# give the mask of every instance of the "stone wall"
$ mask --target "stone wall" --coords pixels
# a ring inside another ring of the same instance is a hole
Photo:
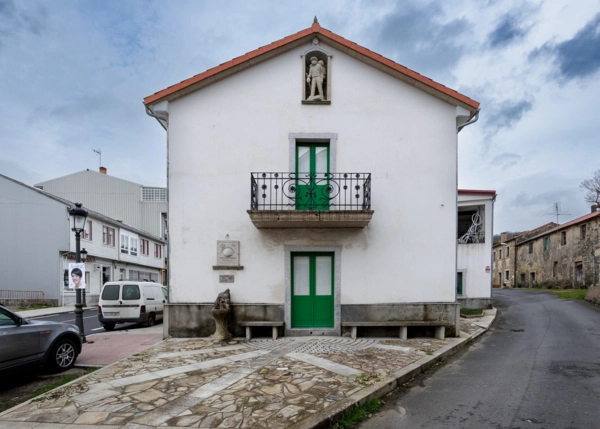
[[[600,286],[593,286],[588,289],[585,299],[585,300],[590,302],[596,305],[600,305]]]
[[[560,288],[584,288],[596,283],[598,279],[598,275],[600,256],[600,215],[596,217],[561,228],[521,243],[518,247],[517,256],[517,285],[525,287]],[[581,225],[586,227],[585,235],[582,236]],[[528,252],[531,244],[532,252]]]
[[[166,322],[168,325],[167,330],[168,336],[179,338],[207,337],[213,334],[216,328],[215,322],[211,312],[213,304],[205,304],[186,303],[182,304],[169,304],[164,307],[168,307]],[[234,337],[245,337],[245,328],[238,326],[238,321],[243,321],[284,320],[284,310],[283,306],[262,304],[238,305],[232,303],[230,316],[228,320],[228,328]]]
[[[489,309],[493,308],[493,298],[456,298],[460,304],[460,309]]]
[[[446,336],[451,337],[459,335],[460,331],[460,303],[415,303],[409,304],[341,305],[342,321],[380,321],[403,320],[445,321],[452,325],[446,328]],[[165,305],[164,336],[181,338],[208,337],[215,332],[216,326],[211,311],[213,304],[182,303]],[[284,321],[285,311],[283,305],[256,304],[238,304],[232,303],[228,326],[229,332],[235,337],[245,337],[245,329],[239,326],[238,321]],[[303,335],[321,335],[321,330],[292,329],[286,326],[278,334],[292,336]],[[376,336],[398,336],[398,328],[393,328],[395,332],[374,329],[368,331],[367,335]],[[271,337],[271,327],[267,328],[253,328],[253,336]],[[330,329],[327,335],[343,335],[344,331],[339,331],[332,334]],[[430,333],[424,331],[417,334],[425,336]],[[409,336],[411,331],[418,328],[409,328]]]

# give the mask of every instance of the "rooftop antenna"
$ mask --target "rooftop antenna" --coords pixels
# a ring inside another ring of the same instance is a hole
[[[99,167],[102,167],[101,156],[102,153],[100,149],[92,149],[94,153],[95,152],[99,157]]]
[[[547,213],[547,215],[556,216],[556,223],[559,224],[559,216],[570,215],[570,213],[567,213],[561,212],[561,209],[560,202],[555,202],[554,204],[553,211],[554,209],[553,213]]]

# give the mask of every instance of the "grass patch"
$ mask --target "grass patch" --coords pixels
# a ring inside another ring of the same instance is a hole
[[[364,404],[356,406],[344,413],[338,418],[336,423],[330,429],[340,429],[351,428],[360,422],[372,416],[372,415],[385,403],[378,398],[371,398],[364,403]]]
[[[97,370],[102,367],[90,367],[86,368],[84,372],[77,374],[68,374],[61,376],[56,380],[49,383],[35,390],[31,393],[30,398],[42,395],[51,391],[81,377]],[[33,400],[33,402],[40,402],[46,400],[46,396],[42,396]]]
[[[549,290],[547,291],[556,295],[561,299],[575,300],[579,299],[584,300],[587,293],[587,289],[568,289],[566,290]]]
[[[7,307],[10,309],[15,312],[31,310],[39,309],[54,308],[58,306],[46,304],[26,304],[28,305],[13,306]]]
[[[375,374],[367,374],[363,373],[363,374],[358,375],[355,377],[355,381],[360,384],[364,386],[368,386],[376,383],[377,382],[381,381],[381,377],[379,375]]]
[[[478,316],[483,315],[483,309],[461,309],[460,312],[461,315],[468,316]]]
[[[534,289],[530,288],[529,290],[533,290],[538,291],[545,292],[557,295],[559,299],[578,300],[584,300],[588,290],[586,289]]]
[[[36,398],[34,397],[41,395],[61,386],[70,382],[80,377],[81,375],[71,374],[60,378],[60,379],[46,385],[33,391],[29,396],[29,398],[35,398],[32,402],[42,402],[47,398],[43,397]]]
[[[10,382],[15,386],[10,386],[7,390],[0,392],[0,412],[7,410],[29,400],[33,402],[41,402],[46,400],[46,396],[37,397],[45,394],[76,379],[88,374],[101,368],[99,367],[90,367],[78,373],[59,375],[48,377],[35,376],[31,379],[25,379],[25,376],[15,376],[19,381],[14,381]]]

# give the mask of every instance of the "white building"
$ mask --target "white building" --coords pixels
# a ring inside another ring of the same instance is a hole
[[[462,308],[489,308],[492,304],[492,268],[493,216],[493,210],[496,194],[494,190],[462,190],[458,190],[458,234],[457,267],[457,296]]]
[[[167,238],[167,188],[150,187],[108,175],[106,167],[100,167],[99,171],[85,170],[35,184],[35,187],[48,193],[70,201],[75,201],[90,209],[113,219],[119,220],[140,230],[148,232],[157,237]]]
[[[75,290],[69,289],[67,271],[70,263],[75,262],[75,234],[71,230],[69,211],[73,206],[73,202],[54,196],[0,174],[0,223],[4,226],[3,243],[0,257],[3,282],[0,288],[0,301],[9,304],[15,301],[40,301],[57,305],[75,304]],[[124,279],[144,279],[157,282],[163,277],[165,240],[84,207],[89,213],[80,244],[89,253],[85,264],[86,304],[91,305],[97,303],[101,287],[105,281]]]
[[[450,322],[449,336],[459,332],[459,306],[455,292],[457,260],[457,132],[477,119],[479,103],[325,29],[315,22],[311,27],[225,63],[145,98],[146,110],[167,130],[168,152],[170,291],[168,334],[175,336],[209,335],[215,329],[210,310],[219,292],[230,288],[233,313],[228,326],[237,334],[243,334],[237,323],[242,320],[285,320],[285,335],[343,335],[341,321],[440,320]],[[313,91],[311,78],[322,84]]]

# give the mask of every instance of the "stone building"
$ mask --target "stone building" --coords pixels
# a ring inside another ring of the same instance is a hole
[[[513,236],[510,239],[508,233],[504,232],[501,236],[500,242],[494,244],[493,248],[492,277],[492,287],[495,288],[511,287],[515,285],[515,279],[514,275],[515,271],[515,246],[517,235]]]
[[[598,276],[600,256],[600,212],[594,206],[592,212],[567,223],[528,237],[517,237],[516,241],[517,249],[516,254],[517,258],[516,265],[517,284],[524,287],[565,288],[571,287],[576,288],[587,287],[598,283]]]
[[[492,257],[493,261],[492,266],[493,272],[492,283],[494,288],[517,287],[517,279],[515,276],[517,269],[517,261],[515,258],[517,246],[521,243],[544,232],[559,226],[558,223],[550,222],[539,227],[529,231],[518,233],[509,233],[505,232],[501,234],[500,242],[494,244]]]

